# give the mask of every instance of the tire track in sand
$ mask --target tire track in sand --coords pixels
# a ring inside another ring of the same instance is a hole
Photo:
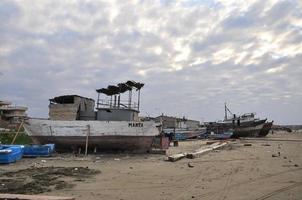
[[[248,180],[239,182],[231,185],[226,188],[225,189],[229,190],[233,188],[238,187],[238,186],[250,183],[255,183],[259,181],[274,177],[282,175],[287,173],[294,172],[302,170],[302,168],[299,168],[295,169],[291,169],[276,173],[272,174],[265,175],[253,180]],[[207,193],[195,196],[200,198],[203,197],[208,197],[217,193],[217,191],[212,191]]]
[[[302,185],[302,182],[297,182],[297,183],[287,186],[271,192],[261,196],[255,199],[256,200],[264,200],[269,198],[278,194],[289,190]]]

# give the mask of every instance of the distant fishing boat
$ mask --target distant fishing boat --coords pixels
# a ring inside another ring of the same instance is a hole
[[[26,132],[33,140],[36,144],[54,143],[57,150],[73,150],[86,147],[87,144],[90,149],[104,150],[113,151],[117,150],[126,151],[134,151],[145,152],[150,150],[156,137],[160,136],[160,124],[150,121],[140,121],[138,116],[140,103],[140,91],[144,84],[133,81],[129,81],[116,85],[110,85],[106,88],[97,89],[98,97],[96,107],[96,111],[94,110],[95,102],[93,99],[83,97],[76,95],[66,95],[57,97],[50,99],[49,110],[49,115],[50,119],[36,119],[32,118],[27,121],[24,126]],[[121,95],[126,92],[130,93],[127,100],[123,100]],[[136,90],[138,102],[134,102],[132,94]],[[100,99],[100,94],[106,95],[106,99]]]
[[[207,132],[213,132],[217,134],[227,131],[231,131],[233,132],[232,136],[233,138],[244,137],[263,137],[267,135],[272,126],[273,122],[267,122],[266,123],[267,119],[263,119],[255,118],[255,113],[246,113],[242,115],[239,115],[233,114],[225,104],[225,117],[223,121],[214,122],[210,123],[207,124]],[[228,113],[230,113],[231,117],[228,116]]]

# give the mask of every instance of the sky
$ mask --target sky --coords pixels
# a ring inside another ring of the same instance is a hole
[[[259,118],[267,118],[279,124],[302,124],[302,1],[298,0],[248,0],[138,0],[134,1],[60,0],[0,0],[0,99],[11,101],[15,104],[29,107],[28,113],[29,117],[48,117],[48,100],[56,95],[75,94],[97,99],[96,89],[130,80],[142,82],[146,84],[141,93],[141,116],[156,116],[162,114],[189,118],[204,121],[214,121],[223,119],[225,101],[233,113],[242,114],[248,112],[255,112]]]

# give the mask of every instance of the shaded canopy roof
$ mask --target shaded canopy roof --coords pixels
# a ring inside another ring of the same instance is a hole
[[[132,90],[132,87],[128,85],[125,83],[119,83],[118,86],[120,90],[121,93],[123,93],[127,91]]]
[[[125,83],[131,87],[134,87],[138,90],[142,88],[144,85],[144,83],[141,83],[133,81],[128,81]]]
[[[102,93],[107,95],[110,96],[117,94],[124,93],[124,92],[132,90],[134,88],[136,88],[136,90],[140,90],[144,85],[144,83],[135,82],[135,81],[128,80],[128,81],[124,83],[120,83],[116,85],[118,86],[112,85],[110,85],[106,88],[97,89],[96,91],[99,93]]]

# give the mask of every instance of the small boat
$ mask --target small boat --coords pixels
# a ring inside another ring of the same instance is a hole
[[[181,141],[182,140],[193,139],[198,138],[206,132],[206,130],[204,129],[189,130],[184,128],[179,128],[175,129],[165,129],[163,130],[165,134],[166,135],[168,136],[171,135],[175,136],[172,138],[175,140]]]
[[[208,137],[209,139],[220,140],[228,139],[232,137],[233,133],[234,132],[228,131],[226,131],[226,132],[214,134],[209,134]]]
[[[46,157],[51,156],[51,155],[54,151],[55,145],[53,144],[46,144],[44,145],[29,145],[25,146],[23,156],[26,157],[37,157],[44,156]]]
[[[202,132],[198,130],[182,130],[175,133],[175,140],[184,140],[197,138],[198,136],[202,134]]]
[[[15,162],[21,159],[22,158],[24,146],[22,145],[0,145],[0,164],[7,164]]]

